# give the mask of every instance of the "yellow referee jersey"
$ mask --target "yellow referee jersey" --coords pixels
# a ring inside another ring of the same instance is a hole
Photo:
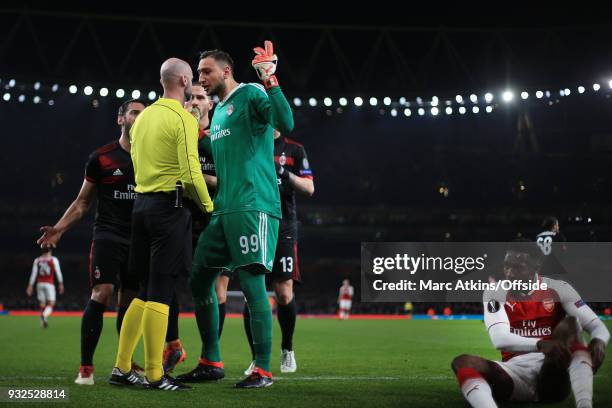
[[[202,173],[198,153],[198,124],[196,119],[182,107],[180,103],[174,99],[161,98],[145,109],[137,118],[130,131],[131,153],[134,168],[137,193],[168,192],[174,192],[177,180],[182,182],[185,195],[190,198],[205,212],[212,212],[213,204],[210,197]]]

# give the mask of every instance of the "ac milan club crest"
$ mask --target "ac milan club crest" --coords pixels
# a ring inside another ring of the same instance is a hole
[[[286,157],[284,151],[281,156],[279,158],[279,163],[282,167],[283,166],[286,164]]]
[[[554,309],[555,308],[555,304],[554,299],[550,298],[545,298],[547,299],[543,299],[542,303],[544,308],[547,312],[552,312]]]
[[[228,116],[231,116],[234,111],[234,107],[233,104],[231,104],[228,106],[226,111]]]
[[[94,273],[94,275],[95,279],[99,279],[101,275],[101,273],[98,266],[96,266]]]

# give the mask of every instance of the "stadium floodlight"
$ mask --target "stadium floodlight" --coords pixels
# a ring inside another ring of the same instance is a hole
[[[359,107],[363,105],[363,98],[359,97],[355,97],[354,100],[354,104]]]
[[[3,96],[3,100],[6,102],[10,101],[11,97],[11,94],[9,93],[4,93]]]
[[[132,98],[132,99],[136,99],[140,98],[141,94],[141,92],[137,89],[135,90],[133,90],[131,94]]]
[[[116,90],[116,94],[115,92],[117,98],[123,98],[125,95],[125,91],[121,88],[120,88]]]
[[[467,110],[466,109],[464,106],[461,106],[459,109],[459,113],[462,115],[466,113]]]
[[[578,89],[579,94],[581,94],[585,92],[585,88],[583,86],[579,86]]]
[[[593,90],[595,91],[599,91],[600,87],[601,86],[597,83],[593,84]]]
[[[11,79],[9,82],[9,87],[12,88],[16,85],[16,81],[15,79]]]
[[[99,90],[99,95],[103,97],[106,97],[109,93],[109,92],[108,88],[104,87]]]
[[[487,92],[484,97],[486,102],[487,103],[491,103],[494,97],[492,93],[488,92]]]
[[[456,95],[455,99],[457,103],[461,104],[462,102],[463,104],[463,97],[460,95]]]
[[[412,114],[410,109],[409,108],[405,108],[404,110],[404,114],[406,117],[410,117],[411,115]]]
[[[18,101],[21,103],[25,102],[26,97],[24,97],[26,96],[22,94],[18,97]]]
[[[373,97],[372,96],[369,100],[370,105],[372,106],[376,106],[378,103],[378,102],[377,98]]]
[[[525,100],[528,99],[529,95],[529,93],[525,91],[521,92],[521,99]]]
[[[453,111],[452,107],[446,107],[445,111],[447,115],[451,115],[453,112]]]
[[[438,106],[439,102],[439,98],[437,96],[433,96],[431,102],[431,106],[435,107]]]
[[[312,97],[310,98],[309,99],[309,105],[312,107],[316,107],[318,102],[317,102],[316,98]]]
[[[536,93],[536,97],[537,99],[541,99],[543,97],[544,93],[541,91],[537,91]]]
[[[551,93],[550,91],[546,91],[545,94],[546,98],[550,98],[551,97]]]
[[[35,104],[39,104],[41,101],[41,100],[40,96],[36,95],[33,99],[33,103]]]
[[[479,113],[479,108],[478,106],[474,106],[472,109],[472,112],[475,114]]]
[[[69,93],[74,94],[76,94],[78,90],[77,86],[75,85],[70,85],[69,88]]]
[[[470,96],[470,100],[472,103],[476,103],[478,102],[478,98],[476,94],[471,94]]]
[[[565,88],[564,90],[565,96],[569,96],[571,94],[571,90],[569,88]]]
[[[325,97],[324,100],[324,104],[326,107],[330,107],[332,104],[332,99],[329,97]]]
[[[565,96],[565,90],[560,90],[559,95],[561,96]]]
[[[397,115],[397,109],[393,108],[390,112],[392,117],[396,117]]]
[[[88,96],[93,94],[93,88],[90,86],[85,86],[84,90],[84,94]]]
[[[502,95],[502,99],[506,102],[511,102],[514,97],[514,93],[508,90],[506,91],[504,91]]]
[[[51,88],[52,92],[57,92],[59,90],[59,86],[56,82],[56,84],[53,84]]]
[[[425,114],[425,110],[423,108],[419,108],[418,111],[417,110],[419,116],[423,116]]]
[[[49,106],[54,106],[55,103],[54,100],[49,100],[48,103]]]
[[[156,92],[154,91],[150,91],[148,94],[148,99],[151,101],[155,100],[157,96]]]
[[[296,97],[293,100],[293,102],[294,106],[298,107],[302,106],[302,102],[300,98]]]
[[[342,106],[347,106],[348,102],[347,98],[343,97],[339,98],[339,104]]]
[[[485,109],[487,113],[491,113],[493,111],[493,107],[489,105],[488,107],[487,105]]]
[[[39,90],[41,86],[41,83],[37,81],[36,83],[35,81],[34,87],[33,85],[34,90]]]
[[[386,106],[390,106],[392,102],[391,98],[389,97],[385,97],[383,100],[383,104]]]
[[[399,100],[400,105],[405,105],[407,103],[407,99],[404,97],[400,97]]]
[[[432,107],[431,109],[431,113],[433,116],[437,116],[439,113],[439,109],[436,107]]]

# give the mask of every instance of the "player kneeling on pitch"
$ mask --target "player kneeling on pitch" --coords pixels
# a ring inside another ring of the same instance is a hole
[[[610,335],[605,325],[568,283],[539,276],[539,264],[535,256],[523,250],[509,250],[504,258],[504,275],[507,280],[538,281],[547,284],[547,289],[528,292],[484,292],[484,321],[493,345],[502,352],[502,362],[490,361],[477,356],[461,355],[452,360],[452,368],[456,375],[463,395],[472,407],[496,407],[496,401],[544,402],[549,403],[563,401],[573,391],[577,407],[591,407],[593,396],[593,375],[602,364]],[[587,347],[583,342],[581,333],[585,329],[593,338]]]

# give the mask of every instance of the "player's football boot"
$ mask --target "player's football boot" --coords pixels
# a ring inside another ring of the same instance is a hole
[[[281,353],[281,360],[280,369],[281,373],[292,373],[296,372],[297,368],[297,364],[295,358],[294,351],[287,350],[283,349]]]
[[[148,389],[152,389],[166,391],[183,391],[192,390],[191,386],[184,384],[177,380],[166,374],[161,378],[161,379],[155,382],[149,382],[145,377],[143,380],[143,386]]]
[[[162,363],[165,374],[171,372],[176,366],[178,364],[182,362],[186,359],[186,352],[179,340],[168,343],[164,351],[163,356],[163,361]]]
[[[251,375],[253,371],[256,366],[255,364],[255,360],[252,360],[252,361],[249,366],[244,372],[244,375],[249,376]]]
[[[200,358],[198,366],[190,372],[177,376],[177,380],[188,383],[193,382],[216,381],[225,377],[224,367],[222,362],[212,362],[202,358]]]
[[[131,386],[144,383],[143,382],[142,378],[135,373],[134,370],[131,370],[127,373],[123,373],[118,367],[114,367],[112,371],[111,375],[109,379],[109,384],[117,386]]]
[[[77,384],[82,385],[94,385],[94,366],[87,366],[81,365],[79,371],[78,375],[74,382]]]
[[[238,383],[234,384],[236,388],[264,388],[273,385],[272,374],[258,367],[254,367],[252,374],[246,378]]]

